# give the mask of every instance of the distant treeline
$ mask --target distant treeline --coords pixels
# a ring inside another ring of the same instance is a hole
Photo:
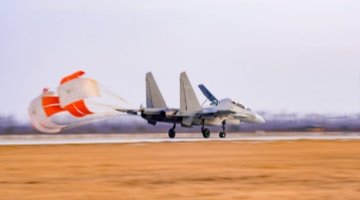
[[[226,125],[226,132],[247,132],[264,131],[268,132],[277,131],[297,131],[336,131],[349,132],[360,131],[360,114],[338,115],[331,115],[309,114],[301,115],[293,113],[277,113],[259,112],[260,115],[264,117],[266,123],[261,125],[242,123],[239,125]],[[163,123],[159,123],[155,126],[149,124],[139,116],[128,117],[120,116],[109,120],[90,124],[76,128],[63,130],[60,134],[65,133],[131,133],[135,132],[140,133],[144,133],[167,132],[172,126],[171,124]],[[12,116],[0,116],[0,134],[41,134],[29,123],[20,123]],[[176,130],[179,132],[200,132],[200,126],[195,126],[192,128],[184,128],[177,124]],[[212,127],[208,127],[213,132],[218,132],[222,129],[219,125]]]

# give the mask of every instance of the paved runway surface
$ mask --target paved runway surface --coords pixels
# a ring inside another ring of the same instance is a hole
[[[214,133],[211,138],[205,139],[200,136],[200,134],[193,133],[191,134],[178,134],[176,138],[172,139],[168,138],[166,134],[85,134],[41,135],[19,135],[13,136],[9,135],[5,136],[0,136],[0,145],[46,145],[51,144],[55,145],[64,144],[105,144],[128,143],[148,143],[171,142],[187,142],[210,141],[278,141],[301,140],[360,140],[360,135],[356,133],[348,134],[343,134],[321,135],[317,134],[295,135],[269,135],[247,134],[242,135],[240,134],[228,134],[227,138],[218,138]]]

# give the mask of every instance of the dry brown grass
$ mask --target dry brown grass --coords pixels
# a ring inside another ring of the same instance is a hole
[[[290,141],[274,142],[208,141],[210,142],[174,143],[116,144],[81,145],[4,146],[0,146],[0,199],[215,199],[297,199],[301,200],[330,199],[360,199],[360,141]]]

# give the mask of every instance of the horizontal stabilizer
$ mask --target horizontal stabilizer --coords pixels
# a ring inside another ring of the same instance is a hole
[[[195,117],[194,115],[189,117],[184,117],[182,121],[181,125],[185,127],[191,127]]]
[[[137,113],[141,110],[135,109],[124,109],[118,108],[114,110],[125,113],[132,115],[137,115]]]

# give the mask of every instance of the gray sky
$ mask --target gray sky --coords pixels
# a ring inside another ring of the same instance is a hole
[[[172,107],[179,107],[179,73],[186,70],[201,102],[205,99],[197,87],[198,83],[203,83],[219,98],[231,97],[239,100],[256,111],[316,113],[354,113],[360,111],[360,1],[342,1],[320,0],[298,1],[269,0],[263,1],[218,0],[146,1],[132,0],[72,1],[38,1],[0,0],[0,6],[0,96],[1,102],[0,115],[14,114],[17,118],[24,121],[28,119],[27,109],[31,100],[41,93],[44,87],[56,88],[61,78],[80,69],[120,96],[137,106],[145,102],[145,72],[152,71],[168,105]]]

